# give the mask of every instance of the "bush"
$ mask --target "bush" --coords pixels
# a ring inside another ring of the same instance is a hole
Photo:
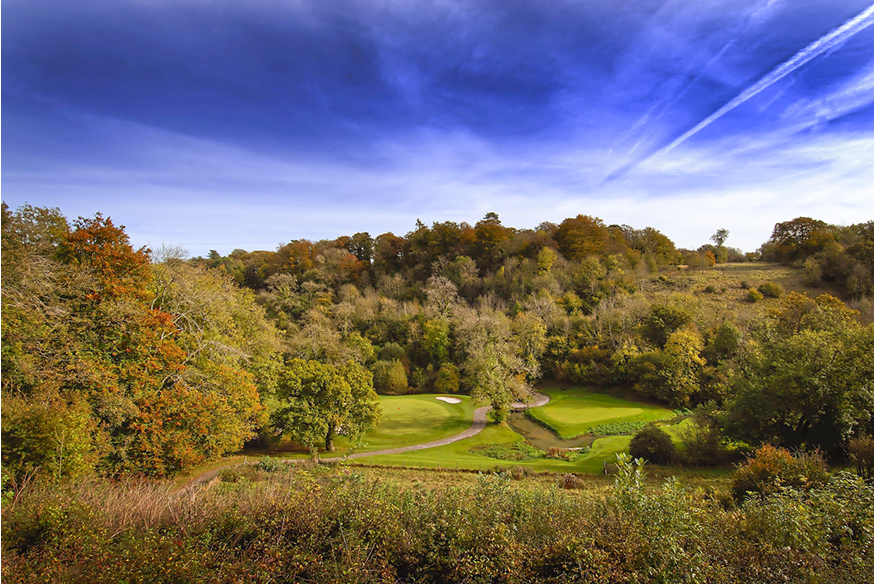
[[[284,463],[280,459],[272,458],[269,456],[265,456],[255,465],[257,469],[267,472],[276,472],[280,470],[284,467]]]
[[[629,449],[630,455],[635,459],[641,458],[653,464],[670,464],[675,458],[676,454],[676,450],[670,436],[662,430],[651,424],[644,427],[632,438]]]
[[[779,492],[785,487],[793,487],[800,490],[807,490],[827,482],[829,475],[828,469],[820,452],[802,453],[795,456],[789,450],[764,444],[747,460],[738,466],[732,478],[732,490],[734,498],[738,501],[743,501],[749,492],[763,496]]]
[[[684,429],[681,436],[683,447],[684,462],[692,466],[714,466],[721,463],[724,453],[721,442],[721,437],[717,427],[711,420],[703,416],[696,416],[692,424]]]
[[[763,300],[764,296],[757,290],[751,287],[748,291],[746,298],[748,302],[754,303]]]
[[[476,446],[470,449],[470,452],[478,455],[485,456],[499,460],[512,461],[519,462],[540,459],[544,457],[544,453],[537,448],[527,443],[516,443],[514,444],[504,444]]]
[[[762,284],[758,287],[758,291],[765,297],[777,298],[781,297],[784,293],[783,287],[779,284],[769,281]]]
[[[567,473],[562,476],[560,480],[560,484],[561,488],[566,489],[579,489],[583,488],[584,484],[582,480],[576,474]]]
[[[511,478],[515,480],[521,480],[532,475],[533,471],[529,467],[521,466],[515,466],[511,468],[510,473]]]

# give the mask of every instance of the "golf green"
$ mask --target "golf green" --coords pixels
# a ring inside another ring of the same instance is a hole
[[[589,432],[592,427],[600,425],[628,422],[647,422],[671,418],[674,412],[665,408],[626,400],[608,395],[589,392],[579,388],[547,389],[539,390],[551,397],[551,401],[546,405],[528,410],[528,415],[550,427],[562,438],[569,439]]]
[[[438,395],[426,394],[406,396],[380,396],[380,404],[383,412],[378,427],[364,434],[361,446],[356,450],[365,451],[401,447],[428,442],[454,435],[467,429],[472,424],[473,406],[468,396],[452,396],[461,399],[460,403],[452,404],[437,400]],[[338,450],[344,450],[350,446],[350,442],[341,436],[336,443]]]

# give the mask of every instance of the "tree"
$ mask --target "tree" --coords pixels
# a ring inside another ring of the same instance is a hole
[[[840,300],[824,294],[814,301],[795,293],[788,293],[781,299],[782,307],[766,316],[752,332],[749,342],[743,346],[738,366],[731,380],[736,394],[730,405],[726,431],[732,436],[752,442],[766,442],[795,449],[805,444],[821,447],[828,455],[837,454],[856,429],[872,424],[873,396],[873,325],[860,325],[855,319],[855,311],[849,310]]]
[[[648,424],[639,430],[633,437],[630,442],[629,449],[629,454],[635,459],[641,458],[652,464],[669,464],[675,459],[676,453],[676,449],[670,436],[665,432],[652,424]]]
[[[448,362],[444,362],[438,370],[435,382],[435,390],[440,393],[455,393],[459,391],[460,377],[459,371],[456,366]]]
[[[579,261],[590,255],[602,255],[606,252],[609,241],[609,233],[601,219],[583,215],[579,215],[575,218],[568,218],[563,221],[554,236],[564,257],[573,261]]]
[[[780,492],[783,487],[793,487],[799,490],[808,490],[826,483],[830,476],[828,469],[820,453],[802,453],[795,456],[787,450],[767,444],[757,449],[754,454],[738,466],[732,477],[732,491],[734,498],[741,503],[749,493],[762,496]]]
[[[538,375],[521,357],[521,351],[514,341],[509,320],[504,314],[487,310],[479,312],[472,309],[458,310],[454,319],[461,352],[464,356],[462,368],[465,384],[476,401],[491,405],[497,421],[504,421],[509,414],[511,403],[515,400],[524,400],[529,394],[528,376]]]
[[[710,239],[714,242],[717,247],[721,248],[729,236],[729,230],[722,228],[717,230],[715,234],[712,235]]]
[[[385,361],[376,361],[372,368],[374,388],[378,393],[392,395],[400,395],[406,393],[408,388],[408,379],[407,374],[403,365],[399,360]]]
[[[695,330],[684,328],[671,333],[663,350],[654,351],[635,357],[631,367],[637,380],[635,387],[641,394],[655,397],[675,407],[685,406],[689,404],[690,396],[699,390],[699,376],[702,366],[706,363],[700,354],[703,348],[702,340]]]
[[[339,432],[355,438],[377,425],[381,414],[378,398],[372,384],[372,374],[359,364],[350,362],[340,365],[325,364],[311,360],[293,359],[287,366],[280,379],[277,397],[281,405],[272,415],[272,423],[279,429],[290,434],[293,438],[312,449],[318,441],[324,441],[326,451],[334,451],[334,436]]]
[[[763,246],[763,255],[773,261],[790,264],[811,256],[822,250],[827,243],[834,239],[832,227],[824,222],[806,217],[800,217],[790,221],[775,224],[772,236]]]
[[[643,331],[645,338],[660,347],[664,346],[668,340],[671,334],[692,320],[692,315],[686,310],[673,306],[659,303],[655,303],[650,307],[650,311],[643,324]]]

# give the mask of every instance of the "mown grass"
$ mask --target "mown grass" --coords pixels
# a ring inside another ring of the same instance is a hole
[[[539,390],[551,397],[551,401],[544,406],[527,410],[528,415],[551,428],[563,439],[570,439],[590,432],[593,427],[624,423],[648,422],[670,418],[674,415],[672,411],[662,407],[628,401],[612,396],[590,392],[582,388],[566,388],[564,389],[543,389]]]
[[[380,402],[383,412],[380,422],[376,428],[364,434],[360,446],[353,445],[348,438],[341,436],[336,441],[336,448],[341,452],[355,446],[357,452],[363,452],[408,446],[434,441],[457,434],[467,429],[472,423],[474,405],[468,396],[454,396],[463,401],[457,404],[450,404],[436,399],[436,394],[403,396],[380,396]]]

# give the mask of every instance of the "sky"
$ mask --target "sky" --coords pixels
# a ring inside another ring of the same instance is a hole
[[[181,245],[193,256],[277,248],[293,239],[329,239],[364,231],[405,235],[417,222],[475,222],[496,211],[504,224],[520,230],[582,214],[600,217],[605,223],[657,228],[682,248],[699,248],[720,228],[730,230],[726,245],[752,252],[768,239],[775,223],[806,215],[842,226],[874,219],[874,6],[862,0],[492,0],[282,1],[256,0],[4,0],[2,4],[2,125],[0,197],[14,209],[23,204],[58,208],[71,219],[100,212],[125,228],[135,246]]]

